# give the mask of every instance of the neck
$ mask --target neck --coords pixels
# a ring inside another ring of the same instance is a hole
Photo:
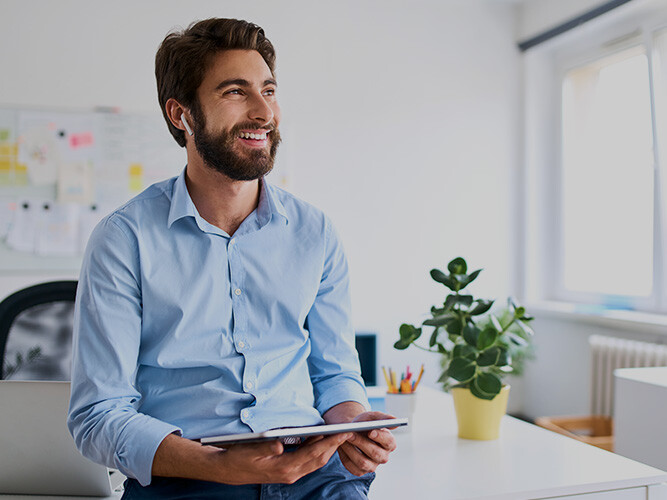
[[[188,162],[185,179],[189,194],[200,215],[208,222],[224,231],[229,235],[233,235],[243,221],[257,206],[259,202],[260,186],[258,180],[248,181],[239,181],[231,179],[223,174],[208,167],[201,162]]]

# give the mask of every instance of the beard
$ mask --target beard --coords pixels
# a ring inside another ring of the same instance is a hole
[[[270,172],[273,168],[278,146],[281,140],[279,131],[273,123],[260,127],[256,123],[248,122],[235,125],[231,130],[213,134],[206,132],[206,123],[203,113],[194,112],[194,123],[194,141],[196,149],[208,167],[223,174],[231,179],[241,181],[249,181],[261,178]],[[264,149],[248,149],[241,154],[237,153],[234,147],[242,129],[257,129],[258,127],[267,130],[267,140],[269,144],[268,151]]]

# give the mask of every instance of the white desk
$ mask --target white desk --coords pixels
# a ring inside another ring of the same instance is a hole
[[[571,500],[667,500],[667,476],[665,472],[507,416],[503,420],[500,439],[493,441],[476,441],[459,439],[451,397],[444,393],[423,387],[418,390],[417,410],[409,433],[396,435],[398,448],[392,455],[390,462],[379,467],[376,479],[371,488],[371,498],[375,500],[398,499],[480,499],[513,500],[566,497]]]
[[[667,436],[665,423],[667,416],[667,367],[623,368],[615,371],[614,421],[615,435],[615,451],[622,455],[662,469],[667,469]]]
[[[500,439],[495,441],[474,441],[458,439],[456,423],[450,395],[423,387],[418,390],[417,412],[412,422],[410,432],[396,435],[398,448],[392,455],[390,462],[380,467],[369,497],[374,500],[393,500],[397,499],[424,500],[438,499],[453,500],[473,499],[510,500],[557,498],[567,495],[569,500],[667,500],[667,476],[665,472],[509,417],[504,417]],[[62,500],[66,497],[0,495],[0,500],[25,500],[32,497],[41,500]]]

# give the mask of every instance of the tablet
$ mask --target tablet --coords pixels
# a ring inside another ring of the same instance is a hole
[[[209,445],[223,447],[234,444],[251,443],[278,439],[288,445],[300,444],[306,437],[334,434],[348,432],[355,432],[368,431],[380,428],[408,426],[408,418],[397,418],[380,420],[332,424],[324,424],[312,426],[279,428],[261,432],[255,432],[207,437],[200,440],[203,445]]]

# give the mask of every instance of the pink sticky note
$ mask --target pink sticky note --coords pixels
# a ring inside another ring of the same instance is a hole
[[[80,132],[82,133],[70,134],[69,139],[70,146],[72,149],[76,149],[84,147],[92,146],[94,141],[93,140],[93,132]]]

